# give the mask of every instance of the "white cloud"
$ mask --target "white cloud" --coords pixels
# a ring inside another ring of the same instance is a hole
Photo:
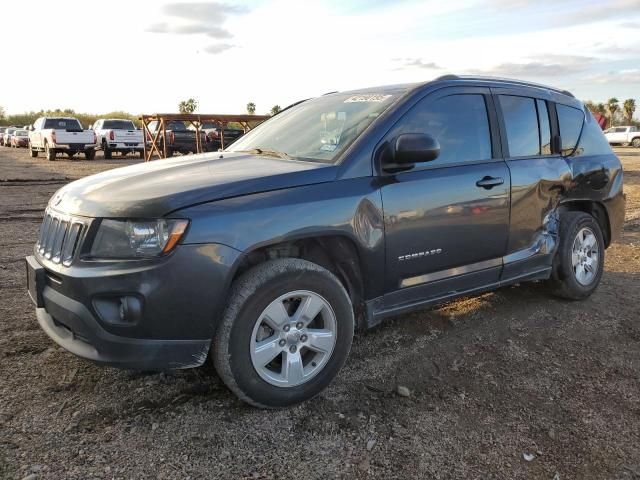
[[[250,7],[240,3],[139,0],[110,0],[110,8],[101,11],[99,22],[85,0],[33,0],[29,6],[40,13],[30,17],[30,34],[25,36],[23,22],[4,22],[0,32],[0,44],[12,44],[20,37],[20,47],[29,52],[48,51],[53,44],[55,53],[41,56],[31,69],[5,66],[0,81],[0,103],[9,112],[55,108],[100,112],[123,110],[134,112],[175,111],[179,101],[192,96],[200,102],[200,112],[243,112],[248,101],[256,102],[259,113],[267,112],[275,104],[283,105],[330,91],[396,83],[421,82],[446,73],[484,73],[520,77],[572,90],[579,98],[604,99],[614,96],[639,98],[640,82],[636,72],[624,70],[640,64],[639,56],[632,50],[638,46],[636,23],[640,26],[640,10],[634,13],[632,0],[611,0],[607,5],[624,9],[624,24],[619,16],[600,15],[598,28],[585,22],[583,11],[593,12],[602,2],[567,0],[552,3],[517,0],[516,8],[508,8],[504,0],[491,0],[495,8],[487,12],[487,0],[397,2],[346,8],[335,0],[253,0]],[[63,21],[74,25],[73,42],[62,41],[59,24]],[[574,13],[577,19],[549,29],[550,17],[555,20]],[[487,22],[497,22],[505,27],[487,31]],[[100,57],[109,58],[109,69],[103,68]]]

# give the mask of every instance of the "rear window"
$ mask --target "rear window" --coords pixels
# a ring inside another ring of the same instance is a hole
[[[49,118],[44,121],[43,129],[49,129],[72,130],[82,130],[82,127],[80,123],[77,119],[57,119]]]
[[[134,130],[135,126],[133,122],[128,120],[105,120],[103,123],[103,129],[126,130]]]
[[[536,156],[540,154],[540,142],[538,122],[538,115],[534,99],[525,97],[503,95],[499,95],[499,99],[505,123],[508,143],[509,155],[513,157]]]
[[[575,149],[582,129],[584,117],[583,111],[575,108],[560,104],[557,104],[556,107],[562,144],[561,149],[562,155],[571,155]]]
[[[593,116],[589,115],[585,120],[584,125],[578,146],[575,153],[577,155],[607,155],[613,153],[609,144],[604,134],[599,125]]]
[[[186,129],[185,125],[181,122],[170,122],[167,127],[167,129],[175,131],[182,131],[186,130]]]

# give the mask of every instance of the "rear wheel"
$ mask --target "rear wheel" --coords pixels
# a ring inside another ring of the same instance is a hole
[[[225,384],[242,400],[255,406],[269,408],[285,407],[307,400],[324,390],[338,373],[347,358],[352,342],[354,327],[353,309],[348,295],[341,283],[332,273],[321,267],[305,260],[291,258],[268,261],[253,268],[241,276],[233,285],[228,305],[212,345],[214,365]]]
[[[86,151],[85,149],[84,155],[86,160],[93,160],[95,159],[96,151],[95,149],[87,149]]]
[[[48,161],[54,161],[56,156],[56,150],[52,148],[50,148],[48,143],[45,143],[45,155]]]
[[[105,159],[111,159],[112,157],[112,153],[110,149],[108,147],[105,141],[102,144],[103,155]]]
[[[554,294],[563,298],[574,300],[584,299],[591,295],[598,285],[602,276],[604,268],[604,251],[605,247],[602,232],[598,223],[591,215],[583,212],[566,212],[561,216],[560,229],[560,242],[553,263],[553,272],[549,284]]]
[[[633,147],[638,148],[640,148],[640,137],[636,137],[638,138],[634,138],[631,143]]]
[[[143,159],[145,158],[144,155],[144,151],[142,150],[138,152],[139,156],[139,158]]]
[[[28,146],[30,153],[31,158],[35,158],[38,157],[38,151],[32,147],[31,143],[29,142]]]

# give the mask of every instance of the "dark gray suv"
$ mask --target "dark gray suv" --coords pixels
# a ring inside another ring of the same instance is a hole
[[[591,114],[569,92],[513,80],[446,76],[430,82],[330,94],[293,105],[245,135],[225,151],[131,166],[80,179],[60,189],[49,202],[33,255],[27,258],[28,287],[41,327],[54,341],[76,355],[98,362],[139,370],[163,370],[196,367],[211,359],[226,385],[243,400],[262,407],[280,407],[303,401],[323,391],[347,359],[355,327],[373,327],[385,317],[526,280],[545,280],[554,293],[573,301],[591,295],[602,277],[605,250],[620,231],[624,215],[623,171]]]

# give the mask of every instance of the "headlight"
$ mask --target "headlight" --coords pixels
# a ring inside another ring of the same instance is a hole
[[[91,247],[90,255],[95,258],[142,258],[159,256],[172,250],[183,235],[188,225],[188,220],[178,219],[130,220],[121,220],[103,219]]]

